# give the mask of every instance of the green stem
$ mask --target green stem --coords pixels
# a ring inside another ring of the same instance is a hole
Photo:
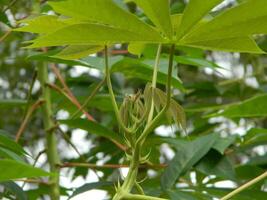
[[[134,195],[128,194],[131,190],[135,184],[138,171],[138,167],[140,162],[141,152],[142,146],[147,136],[155,127],[158,123],[158,122],[165,113],[169,107],[171,98],[171,80],[172,76],[173,60],[175,45],[172,45],[170,52],[167,83],[166,85],[167,95],[167,99],[166,104],[159,114],[149,123],[148,124],[143,132],[137,140],[134,149],[132,156],[132,158],[129,171],[125,180],[121,188],[119,188],[116,194],[113,198],[113,200],[130,199],[158,200],[162,200],[163,199],[140,195]]]
[[[169,63],[168,69],[167,86],[166,84],[167,98],[166,103],[164,107],[154,119],[149,123],[147,125],[145,129],[139,138],[138,137],[137,144],[139,144],[139,145],[143,143],[145,139],[152,130],[156,127],[158,123],[165,113],[169,108],[171,100],[171,86],[172,76],[173,60],[175,48],[175,45],[172,45],[170,50]]]
[[[221,200],[227,200],[239,193],[251,186],[264,179],[267,178],[267,170],[266,172],[262,174],[254,179],[248,182],[236,189],[220,199]]]
[[[131,133],[131,132],[124,124],[120,116],[119,111],[118,105],[117,105],[115,97],[112,86],[110,74],[108,59],[108,48],[109,47],[105,46],[105,53],[104,51],[105,57],[105,65],[106,79],[109,92],[109,94],[111,98],[112,105],[115,113],[115,115],[120,127],[121,127],[123,131],[127,133]]]
[[[50,91],[46,86],[47,81],[48,83],[48,74],[47,65],[42,63],[39,67],[39,80],[41,84],[42,92],[42,97],[45,101],[42,112],[43,116],[44,127],[46,131],[46,145],[48,161],[50,166],[50,171],[55,175],[50,177],[50,180],[52,184],[50,190],[50,194],[51,200],[59,200],[60,196],[59,177],[59,169],[57,166],[60,162],[57,147],[57,142],[55,133],[53,128],[54,124],[52,118],[52,109],[51,102]]]
[[[154,67],[153,72],[152,84],[152,88],[156,88],[157,81],[158,67],[159,69],[160,56],[162,48],[162,46],[163,45],[159,44],[157,53]],[[154,103],[153,98],[152,98],[150,110],[148,118],[148,123],[150,123],[152,121],[154,112]],[[152,90],[152,95],[153,97],[154,90]]]

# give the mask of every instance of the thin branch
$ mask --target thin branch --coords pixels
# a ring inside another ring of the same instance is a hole
[[[111,50],[111,54],[114,55],[128,54],[129,53],[128,50]]]
[[[267,178],[267,170],[266,172],[257,177],[241,186],[236,189],[220,199],[221,200],[227,200],[239,193],[251,186],[266,178]]]
[[[40,151],[34,160],[33,166],[34,168],[37,163],[41,155],[45,153],[46,151],[46,149],[45,149],[41,151]],[[21,187],[22,188],[24,188],[27,182],[25,180],[23,184]],[[27,178],[26,180],[28,180]]]
[[[9,30],[0,38],[0,42],[2,42],[4,40],[11,34],[12,30],[11,29]]]
[[[73,118],[81,111],[86,107],[91,100],[97,93],[104,84],[106,80],[106,78],[105,78],[99,82],[90,95],[85,101],[81,107],[82,108],[80,108],[70,117]]]
[[[81,154],[77,148],[72,142],[70,138],[60,127],[61,126],[57,126],[58,131],[60,132],[65,140],[75,151],[78,155],[80,157],[85,161],[86,160],[82,154]]]
[[[81,108],[82,108],[81,104],[79,102],[73,94],[65,82],[64,78],[62,77],[60,72],[56,66],[55,64],[51,64],[52,71],[53,71],[62,85],[64,89],[68,95],[72,100],[72,101],[78,108],[82,110]],[[88,120],[93,121],[94,121],[94,119],[90,114],[83,110],[83,112],[86,116]]]
[[[32,92],[34,84],[37,78],[37,70],[35,70],[31,80],[30,86],[27,96],[27,103],[25,111],[26,109],[26,111],[24,115],[24,117],[26,116],[27,112],[28,109],[30,105],[30,101],[32,96]]]
[[[109,47],[105,46],[105,51],[104,55],[105,59],[105,67],[106,79],[108,90],[110,95],[111,101],[115,115],[119,125],[124,132],[127,133],[131,133],[131,132],[124,124],[121,118],[119,110],[115,97],[113,90],[111,81],[109,65],[108,58],[108,48]]]
[[[41,180],[31,179],[19,179],[15,180],[15,181],[27,183],[44,184],[42,185],[51,185],[51,183],[50,182],[46,182]]]
[[[62,163],[64,164],[59,164],[58,167],[63,168],[80,167],[82,167],[94,169],[101,169],[105,168],[112,169],[127,168],[130,166],[126,164],[108,164],[100,165],[89,163]],[[159,169],[164,168],[168,165],[164,164],[153,164],[148,165],[140,165],[139,168],[144,168]]]
[[[74,100],[75,99],[68,94],[70,93],[68,93],[56,85],[55,84],[47,83],[46,84],[47,86],[63,95],[68,99],[80,110],[82,110],[82,112],[86,115],[88,120],[92,121],[95,121],[93,120],[95,119],[91,120],[92,119],[88,117],[91,116],[82,108],[81,108],[80,104],[76,104],[78,103]]]
[[[152,86],[153,88],[156,88],[157,84],[157,77],[159,65],[160,59],[161,49],[162,51],[162,46],[163,45],[159,44],[157,53],[155,62],[153,71]],[[147,123],[150,123],[152,120],[154,113],[154,102],[153,97],[152,99],[150,109],[150,111],[148,117]],[[154,89],[152,91],[152,97],[154,96]]]
[[[43,100],[39,100],[33,104],[29,109],[19,129],[16,135],[15,141],[18,142],[27,125],[28,121],[29,123],[30,118],[34,111],[44,103],[46,102]]]

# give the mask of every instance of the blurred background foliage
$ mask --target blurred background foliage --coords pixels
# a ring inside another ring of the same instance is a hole
[[[195,48],[181,48],[176,48],[175,59],[175,70],[173,75],[175,83],[174,92],[174,98],[184,107],[187,117],[187,133],[181,133],[180,129],[163,121],[161,126],[155,130],[155,134],[151,135],[147,143],[147,152],[150,152],[150,162],[161,167],[141,168],[139,178],[146,179],[142,184],[148,194],[167,196],[173,199],[207,199],[218,198],[229,192],[231,187],[239,185],[257,176],[266,170],[267,164],[266,149],[267,139],[267,122],[266,117],[267,99],[264,95],[267,91],[267,64],[266,55],[257,55],[203,51]],[[30,106],[37,101],[40,95],[40,83],[35,79],[37,66],[43,62],[47,65],[49,72],[49,82],[61,88],[61,83],[51,69],[54,64],[59,69],[62,76],[76,98],[82,105],[103,78],[103,61],[101,53],[75,61],[51,58],[40,50],[35,51],[23,48],[23,42],[35,37],[29,33],[9,32],[16,27],[19,20],[42,13],[54,13],[45,1],[29,0],[0,0],[0,129],[5,130],[14,138]],[[120,164],[127,164],[124,153],[109,138],[116,137],[119,132],[105,84],[84,108],[98,121],[88,123],[80,111],[74,119],[70,117],[77,112],[77,107],[64,96],[57,91],[52,89],[52,96],[54,120],[61,124],[57,130],[58,146],[62,163],[61,180],[62,196],[75,195],[94,189],[102,189],[110,195],[114,193],[113,184],[117,182],[119,175],[123,170],[85,166],[77,167],[68,167],[67,163]],[[129,53],[126,45],[116,45],[111,52],[112,56],[111,63],[113,72],[112,79],[118,102],[122,102],[124,96],[144,89],[147,82],[151,79],[153,62],[158,46],[148,45],[139,57]],[[28,163],[33,164],[36,157],[45,148],[44,133],[40,109],[37,109],[30,118],[30,122],[23,133],[20,143],[31,156],[26,158]],[[47,186],[43,184],[27,183],[24,189],[24,195],[19,195],[18,190],[14,187],[15,182],[4,182],[1,195],[11,199],[47,199]],[[160,190],[160,178],[164,170],[162,165],[170,162],[179,167],[180,174],[176,181],[177,185],[167,192]],[[265,182],[260,182],[246,191],[238,195],[232,199],[265,200],[267,186]],[[210,147],[206,153],[200,157],[195,157],[201,150],[194,146],[193,139],[199,140],[203,137],[208,137],[218,134],[222,137],[217,147]],[[119,0],[115,0],[119,5],[140,16],[143,20],[147,20],[143,13],[130,1],[126,6]],[[163,51],[160,66],[163,78],[166,76],[168,47],[163,47]],[[181,13],[185,7],[186,1],[176,0],[172,4],[171,13]],[[214,10],[214,15],[242,1],[226,1]],[[230,107],[234,104],[242,105],[245,100],[259,96],[263,94],[264,98],[250,102],[244,107]],[[179,166],[172,158],[176,152],[175,159],[191,160],[192,164],[187,166]],[[250,111],[261,110],[264,114],[244,116],[240,111],[245,108]],[[47,169],[46,155],[42,154],[37,162],[37,166]],[[256,40],[262,49],[267,49],[267,43],[266,38],[262,37]],[[158,87],[164,89],[164,81],[160,81]],[[22,186],[22,182],[16,182],[17,186]],[[109,199],[105,192],[104,199]],[[259,104],[264,106],[257,109]],[[193,156],[188,159],[185,155]]]

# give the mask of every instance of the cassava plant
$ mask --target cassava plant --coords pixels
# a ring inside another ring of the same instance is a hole
[[[153,196],[146,194],[140,183],[139,172],[140,167],[154,165],[149,161],[150,154],[147,148],[149,137],[158,126],[164,121],[168,124],[176,124],[182,134],[187,135],[187,128],[185,112],[181,105],[173,97],[173,91],[184,92],[182,83],[178,81],[178,87],[173,71],[175,57],[179,55],[180,48],[196,48],[213,51],[220,51],[259,54],[264,54],[255,41],[263,34],[267,34],[267,5],[266,0],[246,0],[234,6],[219,13],[213,12],[214,8],[224,1],[222,0],[190,0],[182,13],[172,13],[170,7],[177,1],[161,0],[130,0],[126,3],[137,7],[145,14],[145,20],[130,12],[111,0],[64,0],[47,2],[54,11],[53,15],[43,15],[32,18],[28,18],[20,21],[21,26],[13,31],[36,33],[40,35],[36,39],[27,41],[29,49],[40,48],[51,59],[76,60],[95,53],[102,57],[104,65],[104,79],[90,97],[91,99],[103,85],[104,81],[108,90],[110,99],[119,129],[118,140],[112,140],[115,144],[123,149],[125,154],[124,160],[129,164],[129,170],[126,177],[115,185],[115,193],[111,199],[116,200],[130,199],[135,200],[159,200],[170,199],[164,193]],[[149,79],[144,89],[130,95],[125,95],[121,104],[119,104],[114,93],[111,77],[112,69],[111,64],[111,52],[115,44],[127,44],[130,53],[140,56],[144,50],[152,45],[157,46],[157,52],[154,60],[153,73],[148,75]],[[43,108],[43,118],[45,123],[48,161],[50,166],[50,170],[53,174],[50,178],[50,198],[56,200],[60,199],[59,173],[60,159],[57,150],[57,143],[54,130],[57,126],[51,118],[52,112],[49,88],[56,88],[48,82],[48,75],[45,63],[41,63],[38,70],[39,79],[42,86],[42,98],[45,102]],[[165,169],[161,177],[162,190],[168,192],[175,184],[180,175],[186,172],[177,168],[177,162],[181,162],[188,169],[195,165],[221,139],[218,135],[214,134],[192,141],[192,148],[196,155],[190,160],[171,161]],[[229,199],[267,176],[265,172],[264,174],[222,198],[222,200]],[[159,68],[162,54],[168,55],[167,73],[162,77],[162,73]],[[76,117],[84,107],[76,103],[79,110],[72,117]],[[165,91],[159,88],[157,83],[165,84]],[[231,115],[231,111],[224,110],[225,114]],[[222,113],[216,112],[213,116],[218,116]],[[65,91],[66,97],[72,97]],[[200,142],[202,148],[198,150]],[[86,115],[89,120],[91,115]]]

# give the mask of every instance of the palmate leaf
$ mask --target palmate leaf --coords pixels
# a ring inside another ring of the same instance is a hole
[[[63,20],[59,20],[57,16],[49,15],[44,15],[32,19],[28,19],[19,21],[21,23],[25,23],[26,25],[22,27],[13,30],[15,31],[28,32],[44,34],[50,33],[61,28],[70,24],[69,21]]]
[[[67,26],[54,32],[40,37],[33,41],[34,43],[28,47],[34,48],[48,46],[52,46],[75,45],[87,45],[112,44],[119,43],[136,42],[159,43],[165,42],[165,40],[161,37],[159,33],[155,31],[149,32],[140,32],[138,33],[123,29],[117,28],[112,27],[104,25],[88,23],[83,22],[83,23],[76,24]]]
[[[140,33],[145,33],[146,36],[150,32],[152,33],[156,31],[152,27],[138,19],[136,16],[124,10],[118,6],[111,0],[103,0],[99,1],[93,0],[65,0],[67,1],[52,2],[48,3],[53,7],[53,9],[57,12],[66,16],[83,21],[100,23],[121,29],[127,30],[131,32]]]
[[[183,15],[180,26],[178,28],[180,29],[176,30],[177,32],[177,37],[178,39],[182,37],[193,27],[207,14],[208,14],[211,9],[223,1],[224,0],[190,0],[183,14]]]
[[[170,39],[173,37],[172,23],[171,20],[169,4],[169,0],[134,0],[134,1],[144,12],[155,25]]]
[[[265,53],[264,51],[260,49],[252,37],[246,36],[242,36],[244,37],[240,37],[228,38],[220,39],[201,41],[193,42],[189,41],[186,44],[187,46],[196,47],[209,50],[214,50],[230,52],[235,52],[235,51],[247,53],[251,53],[260,54]]]
[[[227,10],[210,21],[201,25],[194,30],[183,39],[187,44],[189,41],[194,42],[221,39],[239,37],[251,35],[256,34],[263,34],[267,33],[267,26],[266,22],[267,18],[267,5],[265,0],[248,0],[241,4],[228,10]]]
[[[121,43],[175,43],[178,45],[196,47],[204,49],[235,52],[264,53],[257,45],[251,36],[255,34],[262,34],[266,33],[266,4],[264,0],[249,0],[220,14],[207,22],[202,22],[203,17],[207,15],[212,8],[219,4],[223,0],[211,0],[209,1],[191,0],[187,6],[183,14],[177,14],[170,16],[170,13],[167,0],[159,0],[155,1],[147,0],[144,1],[134,0],[156,26],[160,32],[151,26],[141,21],[134,15],[128,12],[117,5],[111,0],[104,0],[100,1],[90,0],[65,0],[67,1],[49,2],[55,11],[70,18],[64,20],[51,16],[47,17],[51,22],[51,26],[48,22],[41,23],[45,18],[44,16],[30,21],[28,26],[21,28],[17,30],[41,33],[47,33],[34,41],[30,47],[36,48],[47,46],[59,46],[68,45],[72,46],[87,45],[97,45]],[[161,35],[162,31],[167,38]],[[66,27],[63,23],[69,23]],[[177,33],[177,38],[175,39],[175,33]],[[57,28],[54,26],[59,23]]]

